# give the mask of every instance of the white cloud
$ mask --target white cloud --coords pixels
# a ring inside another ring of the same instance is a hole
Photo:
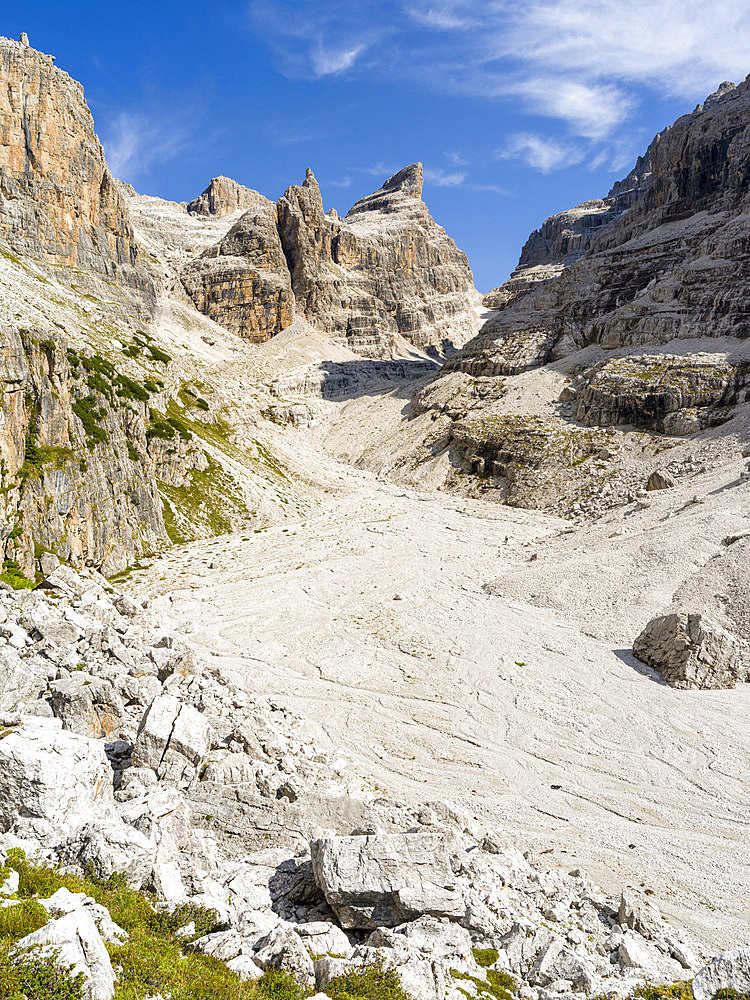
[[[347,175],[337,180],[333,180],[329,181],[331,185],[342,188],[349,188],[353,182],[353,177]]]
[[[145,174],[154,163],[168,161],[182,152],[191,141],[188,123],[175,122],[173,118],[158,121],[138,112],[122,111],[115,116],[103,131],[102,141],[108,166],[113,175],[121,179],[131,181]]]
[[[391,81],[400,78],[430,89],[490,101],[504,101],[522,115],[532,115],[559,122],[560,136],[535,148],[528,144],[522,154],[551,170],[555,163],[575,162],[570,139],[599,144],[587,149],[591,160],[601,154],[610,164],[623,158],[622,136],[639,105],[655,95],[694,101],[702,99],[725,79],[743,79],[750,67],[750,5],[734,0],[552,0],[370,0],[251,0],[253,22],[275,52],[281,71],[290,76],[316,78],[347,73]]]
[[[359,172],[378,177],[382,177],[384,180],[389,178],[395,174],[400,168],[386,165],[381,160],[377,163],[369,166],[358,168]]]
[[[311,53],[312,66],[316,77],[320,77],[340,73],[352,67],[359,56],[367,47],[363,42],[352,47],[337,50],[333,49],[326,49],[321,46],[315,51]]]
[[[444,3],[440,5],[420,9],[418,6],[407,8],[407,13],[413,20],[430,28],[441,30],[465,30],[477,25],[477,20],[466,11],[471,9],[471,4]]]
[[[439,168],[424,168],[424,180],[438,187],[462,187],[468,175],[464,171],[456,171],[451,173],[447,173]]]
[[[585,151],[573,144],[559,141],[530,133],[519,133],[509,137],[507,146],[495,152],[499,159],[518,159],[545,173],[579,163],[584,159]]]
[[[470,162],[465,159],[456,151],[449,151],[444,154],[448,160],[452,163],[457,166],[468,166]]]

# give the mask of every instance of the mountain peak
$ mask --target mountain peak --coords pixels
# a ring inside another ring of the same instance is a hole
[[[411,202],[418,201],[421,205],[421,199],[423,183],[423,168],[421,163],[414,163],[404,168],[386,180],[380,189],[358,201],[349,211],[347,218],[358,215],[365,212],[376,211],[391,213],[399,211]]]

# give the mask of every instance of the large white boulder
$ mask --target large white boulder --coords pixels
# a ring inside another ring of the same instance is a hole
[[[33,949],[33,960],[40,957],[54,961],[62,968],[72,967],[72,976],[83,974],[85,982],[85,993],[89,1000],[112,1000],[115,992],[115,976],[106,947],[92,916],[84,906],[75,908],[66,915],[51,921],[41,928],[18,941],[15,947],[18,955]]]
[[[196,776],[197,770],[211,747],[211,727],[205,716],[192,706],[183,704],[176,696],[165,694],[155,698],[144,714],[139,728],[135,746],[135,763],[140,767],[148,767],[155,771],[158,777],[180,787],[187,787]]]
[[[316,881],[343,927],[349,929],[373,929],[379,926],[394,926],[423,915],[461,917],[465,912],[465,903],[456,886],[445,838],[441,833],[424,833],[329,837],[311,842],[312,863]]]
[[[34,840],[42,847],[55,847],[89,823],[118,823],[114,805],[112,771],[101,742],[62,729],[59,720],[24,715],[18,724],[0,739],[0,833],[10,833],[20,838]]]
[[[651,620],[633,643],[633,655],[656,670],[672,687],[683,689],[707,689],[732,688],[747,677],[748,669],[744,662],[742,644],[722,626],[699,614],[669,614]]]
[[[694,977],[692,984],[693,994],[696,1000],[711,1000],[718,990],[727,988],[734,989],[737,993],[744,994],[750,993],[750,946],[746,945],[723,953],[716,957]]]

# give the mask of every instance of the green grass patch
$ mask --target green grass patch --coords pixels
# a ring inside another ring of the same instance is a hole
[[[15,590],[32,589],[35,585],[35,581],[29,579],[25,576],[16,560],[7,558],[3,560],[2,571],[0,574],[0,580],[9,585]]]
[[[176,931],[191,921],[195,921],[196,935],[200,936],[218,928],[215,911],[187,902],[168,914],[156,908],[152,899],[128,886],[124,874],[115,874],[103,880],[92,873],[82,876],[47,866],[30,864],[21,850],[11,850],[0,876],[11,869],[19,873],[19,905],[0,911],[0,996],[5,1000],[83,1000],[83,980],[55,967],[52,961],[28,954],[19,961],[9,955],[14,942],[47,922],[47,915],[34,896],[47,897],[62,887],[91,896],[108,910],[113,920],[131,936],[122,945],[109,945],[108,950],[117,974],[115,1000],[142,1000],[146,997],[160,995],[171,1000],[302,1000],[311,993],[298,985],[291,975],[279,970],[268,970],[258,982],[245,982],[218,960],[191,951],[188,943],[176,938]],[[360,993],[352,996],[382,1000],[402,1000],[401,995]]]
[[[12,943],[0,940],[0,996],[5,1000],[83,1000],[84,979],[82,975],[73,976],[71,971],[58,968],[50,958],[41,958],[32,954],[16,958],[11,956]]]
[[[395,968],[386,969],[381,962],[377,962],[348,972],[329,981],[324,991],[331,1000],[411,1000],[410,996],[402,987]]]
[[[495,1000],[513,1000],[518,993],[518,984],[514,977],[505,972],[491,969],[486,970],[487,981],[453,969],[450,970],[451,977],[455,980],[471,982],[475,988],[479,997],[491,997]],[[463,990],[459,990],[469,997],[473,995],[467,990]]]
[[[473,948],[472,953],[477,964],[482,968],[487,968],[495,964],[499,957],[499,953],[497,949],[493,948]]]

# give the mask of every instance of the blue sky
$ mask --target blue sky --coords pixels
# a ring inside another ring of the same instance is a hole
[[[483,0],[185,0],[181,2],[2,0],[0,33],[14,38],[25,29],[33,46],[56,56],[58,65],[82,82],[113,171],[141,191],[176,200],[192,199],[214,175],[225,173],[275,199],[311,165],[320,183],[326,205],[342,212],[402,166],[421,159],[426,171],[425,198],[435,218],[467,253],[482,291],[503,282],[515,265],[525,237],[550,214],[607,192],[613,181],[625,174],[656,132],[693,107],[727,78],[739,83],[750,71],[750,5],[736,0]]]

